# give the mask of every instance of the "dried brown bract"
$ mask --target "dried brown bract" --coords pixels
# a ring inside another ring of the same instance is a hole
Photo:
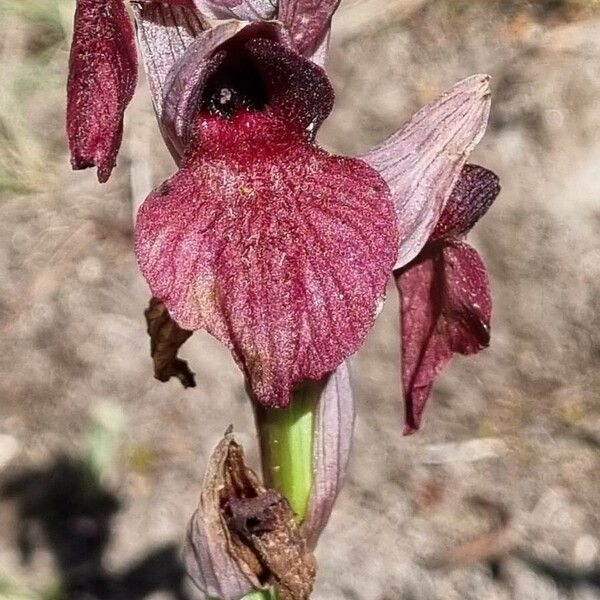
[[[154,364],[154,371],[156,379],[165,382],[174,376],[180,380],[184,388],[196,386],[194,374],[190,369],[187,362],[177,357],[178,350],[193,333],[180,328],[171,318],[163,302],[153,297],[144,313],[147,321],[147,332],[151,339],[151,354]]]
[[[276,490],[268,490],[263,494],[254,498],[232,498],[226,506],[228,526],[237,547],[240,543],[253,553],[261,566],[278,588],[281,600],[301,600],[309,597],[316,573],[316,565],[313,555],[308,551],[306,541],[302,535],[294,518],[292,509],[286,499]]]
[[[203,482],[199,506],[190,523],[184,557],[187,570],[195,584],[207,595],[228,599],[239,598],[252,588],[263,589],[272,586],[276,587],[282,600],[305,600],[310,597],[316,573],[316,564],[286,499],[277,491],[263,487],[255,473],[245,464],[243,450],[229,430],[211,456]]]

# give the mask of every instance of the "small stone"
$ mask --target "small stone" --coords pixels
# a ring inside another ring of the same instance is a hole
[[[495,438],[477,438],[458,443],[434,444],[422,447],[417,452],[419,457],[419,461],[423,464],[444,464],[456,462],[473,462],[491,458],[495,458],[506,453],[508,449],[505,443],[501,439]]]
[[[17,440],[14,436],[7,434],[0,434],[0,469],[4,468],[7,465],[19,454],[21,447]]]
[[[97,282],[102,278],[104,270],[102,263],[97,257],[92,256],[88,256],[79,263],[76,270],[78,278],[82,283],[92,284]]]
[[[574,554],[574,559],[577,565],[583,568],[591,567],[595,562],[600,550],[600,541],[592,535],[587,534],[578,538],[578,539],[575,545]]]

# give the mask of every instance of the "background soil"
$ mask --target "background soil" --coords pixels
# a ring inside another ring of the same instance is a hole
[[[352,462],[346,486],[318,550],[320,569],[315,600],[600,599],[600,16],[598,2],[359,0],[345,2],[335,19],[330,72],[337,93],[336,110],[321,132],[321,144],[340,153],[360,153],[399,127],[413,111],[459,79],[476,71],[492,74],[494,98],[490,129],[472,159],[498,172],[504,189],[498,201],[470,238],[489,264],[495,300],[492,347],[475,358],[458,358],[438,381],[421,433],[404,439],[399,386],[397,300],[391,292],[383,313],[353,364],[359,411]],[[184,391],[176,380],[164,385],[153,380],[142,313],[149,293],[137,272],[131,248],[132,215],[138,202],[174,168],[158,136],[144,83],[127,115],[124,148],[111,183],[99,187],[92,172],[70,172],[63,133],[64,89],[73,3],[69,0],[0,0],[0,305],[3,348],[0,363],[0,598],[154,598],[196,598],[183,578],[177,557],[183,529],[194,507],[206,457],[230,421],[256,462],[251,413],[240,374],[226,351],[206,335],[194,335],[182,353],[198,376],[199,388]],[[102,486],[89,482],[90,468],[101,475]]]

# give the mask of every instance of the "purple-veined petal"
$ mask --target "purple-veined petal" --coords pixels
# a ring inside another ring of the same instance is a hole
[[[491,311],[492,305],[488,278],[485,266],[477,252],[464,242],[431,241],[425,247],[417,259],[396,273],[396,283],[401,296],[402,346],[402,378],[405,400],[406,422],[404,430],[406,435],[419,429],[422,414],[436,376],[449,361],[454,353],[474,354],[489,344]]]
[[[277,0],[194,0],[196,7],[202,14],[214,19],[233,19],[253,21],[257,21],[273,19],[277,13]]]
[[[309,57],[315,55],[319,56],[319,50],[322,46],[327,44],[331,20],[341,0],[279,0],[279,19],[290,32],[293,43],[298,52]]]
[[[313,486],[309,497],[307,511],[302,527],[310,548],[314,548],[329,519],[336,499],[342,488],[350,455],[355,415],[355,407],[348,366],[345,361],[330,375],[320,396],[314,429],[313,446]]]
[[[186,50],[203,31],[208,28],[208,24],[204,22],[196,10],[188,6],[149,2],[137,2],[132,5],[135,17],[138,42],[144,65],[154,106],[159,118],[161,117],[165,82],[170,71]]]
[[[136,249],[139,265],[155,296],[164,302],[178,326],[190,330],[204,328],[228,345],[247,377],[254,395],[265,406],[287,406],[292,388],[305,380],[319,380],[358,348],[372,325],[396,254],[397,230],[388,188],[379,175],[360,160],[330,156],[312,144],[313,131],[306,128],[307,121],[318,121],[331,103],[323,93],[309,104],[294,94],[294,79],[287,88],[293,98],[286,100],[284,90],[276,91],[262,110],[244,108],[226,118],[201,108],[195,123],[196,130],[179,172],[148,198],[139,211],[136,229]],[[270,57],[280,52],[284,60],[269,74],[266,61],[262,64],[265,87],[275,90],[286,69],[288,50],[269,40],[250,40],[252,50],[267,49]],[[308,72],[297,74],[297,80],[303,82],[307,74],[324,80],[324,72],[306,60]],[[321,89],[316,82],[307,91],[309,99],[312,89]],[[308,115],[299,114],[304,106]]]
[[[459,237],[465,236],[490,207],[500,192],[499,178],[491,171],[483,167],[467,163],[463,168],[456,185],[446,204],[438,222],[432,234],[432,239]]]
[[[132,26],[122,0],[77,0],[69,67],[67,121],[67,131],[71,155],[71,163],[74,170],[96,166],[98,178],[101,183],[107,181],[116,163],[116,157],[122,140],[124,112],[133,95],[137,80],[137,60]]]
[[[203,19],[220,20],[231,19],[253,21],[260,21],[272,19],[276,16],[277,10],[277,0],[137,0],[142,3],[159,3],[167,5],[182,6],[196,9]]]
[[[281,121],[272,126],[265,115],[243,115],[229,122],[228,143],[224,143],[222,128],[213,156],[191,151],[178,174],[153,193],[140,208],[136,228],[136,251],[140,267],[155,296],[164,301],[173,319],[185,330],[205,329],[229,346],[247,376],[257,399],[266,406],[287,406],[292,388],[302,381],[321,378],[357,350],[374,321],[376,308],[382,296],[395,256],[396,235],[394,215],[384,182],[363,162],[331,156],[307,144]]]
[[[395,268],[400,268],[415,258],[430,236],[437,223],[444,206],[454,187],[469,154],[482,137],[488,122],[490,106],[489,75],[474,75],[460,82],[439,98],[416,113],[404,127],[362,158],[382,175],[390,187],[395,205],[400,235],[399,250]]]

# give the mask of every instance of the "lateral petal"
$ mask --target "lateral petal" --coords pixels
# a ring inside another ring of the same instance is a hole
[[[116,163],[116,157],[122,140],[124,112],[133,95],[137,79],[137,61],[133,29],[122,0],[78,0],[75,13],[73,38],[71,47],[68,84],[67,129],[73,170],[96,166],[98,179],[102,183],[107,181]]]
[[[430,236],[453,189],[469,154],[482,137],[487,125],[490,107],[489,75],[474,75],[459,82],[450,90],[415,114],[404,127],[362,158],[382,175],[390,187],[395,205],[400,235],[398,255],[395,268],[400,268],[415,258]]]
[[[467,163],[463,168],[457,183],[448,200],[437,224],[432,234],[433,239],[465,236],[490,207],[500,192],[499,178],[491,171],[483,167]]]
[[[406,423],[404,430],[406,435],[417,430],[435,378],[455,353],[472,354],[487,346],[490,338],[491,297],[487,272],[479,254],[464,242],[430,242],[417,259],[396,273],[396,284],[401,296],[402,348],[402,378],[405,400]]]

